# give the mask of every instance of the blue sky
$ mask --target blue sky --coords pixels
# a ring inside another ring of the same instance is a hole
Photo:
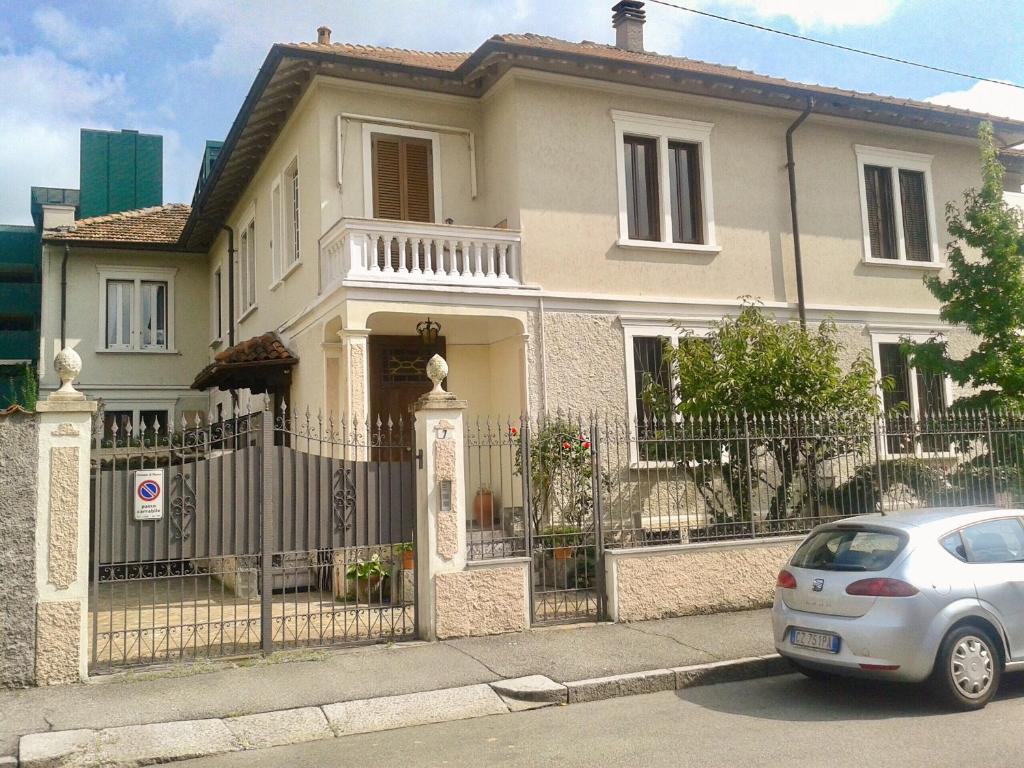
[[[272,42],[312,40],[320,23],[334,28],[334,40],[432,50],[472,50],[493,33],[530,31],[573,40],[613,41],[609,0],[167,0],[68,0],[64,2],[0,1],[0,223],[29,223],[29,186],[74,186],[78,185],[78,132],[81,127],[132,128],[165,136],[165,202],[189,202],[205,138],[223,138]],[[1024,0],[693,0],[681,1],[716,13],[1011,82],[1024,83]],[[647,48],[804,81],[937,101],[1024,119],[1024,91],[884,63],[648,4]]]

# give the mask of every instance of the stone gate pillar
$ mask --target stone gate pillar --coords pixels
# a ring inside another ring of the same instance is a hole
[[[422,458],[422,466],[417,475],[417,512],[416,547],[418,628],[422,638],[430,640],[437,639],[437,579],[444,574],[462,571],[466,564],[466,507],[464,471],[464,432],[463,413],[467,406],[466,402],[443,390],[441,383],[449,373],[447,363],[437,354],[428,363],[427,374],[434,385],[433,390],[419,399],[414,406],[417,451]]]
[[[86,678],[88,657],[89,511],[91,427],[96,404],[74,389],[72,383],[81,371],[81,358],[67,347],[58,354],[54,364],[62,383],[60,388],[38,403],[38,485],[36,525],[36,631],[35,682],[40,685],[76,682]]]

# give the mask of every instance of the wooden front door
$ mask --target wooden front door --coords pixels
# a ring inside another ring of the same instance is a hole
[[[445,356],[445,339],[440,336],[434,346],[425,346],[418,336],[379,336],[371,335],[369,339],[371,430],[379,418],[385,426],[389,417],[397,424],[400,417],[406,425],[412,417],[410,408],[420,396],[430,391],[432,386],[426,375],[426,364],[435,353]]]

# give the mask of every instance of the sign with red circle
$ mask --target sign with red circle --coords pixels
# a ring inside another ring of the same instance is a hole
[[[163,504],[162,491],[164,479],[164,469],[154,470],[136,470],[134,474],[134,520],[160,520],[163,515]]]

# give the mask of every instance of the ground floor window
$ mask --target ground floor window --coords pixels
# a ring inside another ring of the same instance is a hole
[[[886,429],[885,448],[889,454],[932,453],[945,451],[948,447],[941,436],[928,434],[929,422],[944,414],[951,401],[949,380],[941,375],[928,373],[911,366],[901,346],[908,338],[913,341],[924,340],[905,336],[875,336],[874,341],[875,366],[881,381],[889,380],[893,386],[880,388]]]
[[[103,447],[135,445],[156,445],[166,440],[168,434],[171,411],[166,408],[139,406],[135,407],[112,403],[103,409],[103,426],[102,443]]]

